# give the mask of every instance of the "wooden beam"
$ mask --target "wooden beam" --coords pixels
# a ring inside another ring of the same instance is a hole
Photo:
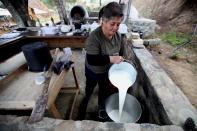
[[[15,10],[15,8],[9,0],[1,0],[1,1],[6,8],[7,8],[10,13],[11,15],[12,13],[12,17],[13,17],[15,22],[16,22],[19,27],[25,27],[25,24],[22,19],[18,12]]]
[[[55,105],[53,104],[55,103],[53,103],[50,108],[50,110],[57,119],[62,119],[62,118],[57,109]]]
[[[57,58],[58,50],[59,49],[56,49],[55,54],[53,56],[53,60],[50,66],[50,67],[46,73],[45,76],[46,79],[44,85],[43,84],[43,89],[42,94],[41,94],[36,102],[35,106],[32,111],[31,115],[28,121],[29,124],[31,124],[39,121],[43,119],[42,118],[44,114],[47,104],[48,98],[48,90],[51,79],[53,73],[52,66],[55,62]]]
[[[4,5],[9,11],[12,15],[12,16],[19,27],[34,26],[35,26],[36,22],[30,19],[32,18],[29,17],[28,10],[28,0],[1,0],[1,1]]]
[[[75,104],[79,93],[79,89],[78,89],[75,94],[74,100],[72,104],[71,111],[69,117],[70,120],[72,120],[72,115],[74,111]]]
[[[34,40],[41,41],[47,43],[48,47],[56,48],[56,47],[60,48],[61,46],[61,48],[70,47],[77,48],[81,48],[85,47],[85,40],[88,38],[84,36],[69,36],[71,37],[67,36],[27,36],[28,39],[30,39],[30,38]]]
[[[66,11],[65,6],[64,0],[54,0],[57,7],[58,13],[60,17],[60,20],[63,20],[65,24],[68,24],[68,20]]]
[[[35,101],[32,101],[29,100],[25,101],[0,101],[0,109],[3,110],[31,110],[35,105]]]
[[[68,74],[69,70],[63,70],[60,74],[60,75],[53,74],[51,80],[50,85],[49,83],[49,88],[48,95],[49,95],[47,104],[47,108],[50,108],[53,103],[54,103],[57,96],[66,78]],[[71,56],[71,60],[75,59],[74,58],[74,54]]]

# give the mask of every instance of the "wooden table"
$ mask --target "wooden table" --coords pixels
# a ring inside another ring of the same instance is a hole
[[[67,47],[76,48],[84,48],[85,46],[85,41],[87,38],[87,36],[66,36],[65,34],[49,35],[44,35],[39,32],[33,31],[29,32],[25,32],[21,33],[21,36],[11,39],[0,39],[0,62],[1,62],[20,52],[21,52],[21,47],[26,44],[33,42],[37,42],[39,41],[44,42],[48,44],[48,47],[55,48],[59,47],[63,48]]]
[[[0,109],[3,110],[26,110],[33,109],[38,98],[41,94],[43,89],[43,84],[39,85],[36,84],[34,80],[38,76],[44,73],[43,72],[39,73],[37,73],[31,72],[27,70],[27,65],[25,64],[10,74],[0,81]],[[59,74],[61,75],[57,75],[53,73],[51,79],[49,86],[48,95],[47,109],[48,109],[53,113],[56,118],[61,119],[61,117],[54,103],[58,94],[59,94],[61,88],[63,84],[66,79],[69,70],[64,70]],[[68,89],[76,90],[75,97],[72,106],[70,114],[70,119],[72,119],[72,115],[76,100],[77,96],[79,93],[79,88],[77,80],[75,73],[75,69],[73,66],[72,70],[75,82],[75,87],[69,88]],[[74,58],[73,55],[71,60],[75,59]]]
[[[66,36],[66,34],[62,34],[50,35],[46,35],[42,34],[39,32],[29,32],[22,34],[28,39],[33,39],[35,41],[41,41],[47,43],[48,47],[54,47],[52,48],[61,47],[63,48],[68,47],[81,48],[85,47],[85,41],[87,37],[88,36]]]

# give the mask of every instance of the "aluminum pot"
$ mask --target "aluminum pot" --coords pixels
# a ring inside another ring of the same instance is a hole
[[[120,119],[117,119],[117,117],[119,118],[119,93],[116,93],[111,95],[106,99],[105,103],[106,111],[108,115],[113,121],[123,123],[134,123],[138,121],[140,119],[142,112],[141,106],[137,99],[133,96],[127,93],[125,101],[124,108],[123,106],[122,118]],[[115,113],[111,113],[116,110],[117,112]],[[126,114],[123,114],[124,113],[126,112]]]
[[[128,77],[129,81],[130,79],[129,85],[126,85],[129,87],[133,85],[136,79],[137,73],[136,69],[131,64],[127,62],[122,62],[118,64],[113,64],[110,68],[108,74],[109,79],[112,84],[117,87],[118,87],[118,86],[120,82],[124,82],[124,78],[127,77]],[[123,72],[120,75],[120,80],[119,78],[117,82],[117,79],[115,82],[114,78],[113,80],[111,76],[115,74],[117,72],[121,72],[119,71]],[[125,73],[127,73],[126,75],[128,76],[124,76]]]

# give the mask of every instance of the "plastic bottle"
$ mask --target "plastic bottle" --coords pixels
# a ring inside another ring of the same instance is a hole
[[[90,25],[87,21],[86,26],[86,34],[88,37],[90,30]]]
[[[82,48],[82,54],[85,58],[86,54],[86,49],[84,48]]]

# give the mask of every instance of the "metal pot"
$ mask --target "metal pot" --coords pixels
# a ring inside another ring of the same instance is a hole
[[[126,95],[125,103],[123,108],[122,117],[123,118],[119,119],[117,119],[117,117],[119,118],[119,93],[114,93],[116,94],[113,94],[106,99],[105,103],[106,111],[108,115],[113,121],[123,123],[134,123],[138,121],[141,116],[142,111],[141,106],[137,99],[133,96],[129,94]],[[116,110],[116,113],[112,113],[112,112]],[[124,113],[126,114],[123,114]]]
[[[129,63],[127,62],[122,62],[118,64],[113,64],[110,68],[108,74],[109,79],[112,84],[117,87],[118,87],[119,83],[118,85],[118,82],[124,82],[124,78],[127,77],[128,77],[129,81],[130,79],[129,85],[126,85],[129,87],[133,85],[136,79],[137,73],[136,69]],[[123,72],[121,75],[120,73],[120,78],[117,82],[117,80],[115,81],[114,79],[110,79],[112,78],[111,75],[113,75],[117,72],[121,72],[119,71]],[[123,73],[125,73],[128,75],[126,76],[122,76],[124,75]]]

